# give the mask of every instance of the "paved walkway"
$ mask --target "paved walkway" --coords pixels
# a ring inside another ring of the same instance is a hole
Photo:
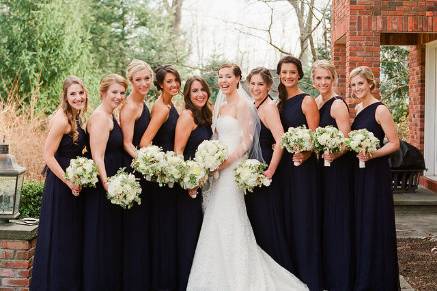
[[[408,193],[394,194],[394,199],[396,219],[397,238],[423,238],[431,235],[437,237],[437,193],[432,192],[422,188],[420,188],[414,193]],[[404,291],[415,291],[402,276],[400,276],[401,288]]]

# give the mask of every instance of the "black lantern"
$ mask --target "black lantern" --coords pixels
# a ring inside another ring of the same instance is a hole
[[[3,142],[0,146],[0,223],[5,223],[9,221],[9,219],[16,219],[19,215],[19,205],[24,176],[26,169],[16,163],[15,157],[9,153],[9,145],[5,144],[3,138]]]

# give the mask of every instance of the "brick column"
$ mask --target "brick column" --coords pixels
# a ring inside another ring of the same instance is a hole
[[[27,291],[29,290],[33,258],[35,250],[37,230],[38,226],[27,226],[12,224],[13,223],[0,225],[0,291]]]
[[[409,72],[409,135],[408,142],[420,149],[423,153],[424,145],[424,123],[425,101],[425,46],[421,44],[411,47],[408,60]]]
[[[346,92],[346,45],[344,44],[334,44],[332,47],[332,59],[338,75],[338,81],[336,89],[336,92],[342,96],[345,96]]]

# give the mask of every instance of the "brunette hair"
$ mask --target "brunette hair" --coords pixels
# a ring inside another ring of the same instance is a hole
[[[81,125],[81,117],[83,113],[87,111],[88,103],[88,91],[84,84],[82,80],[77,77],[72,75],[66,78],[63,83],[63,88],[61,96],[61,104],[60,106],[67,117],[68,123],[71,127],[71,131],[70,133],[72,137],[74,143],[76,143],[79,136],[77,122],[78,120]],[[77,84],[81,86],[84,91],[86,98],[84,109],[78,112],[71,107],[67,100],[67,95],[68,89],[72,84]]]
[[[276,73],[280,76],[281,68],[282,70],[282,65],[286,63],[290,63],[295,65],[298,71],[299,79],[300,80],[303,78],[304,74],[301,61],[299,59],[289,55],[282,58],[281,58],[277,65]],[[288,96],[287,90],[280,80],[278,87],[279,97],[279,101],[278,106],[279,110],[282,110],[283,103],[287,100]]]
[[[194,76],[189,78],[186,82],[183,90],[183,94],[185,103],[185,108],[192,111],[195,123],[198,125],[212,125],[212,106],[209,98],[211,95],[209,87],[206,81],[202,77]],[[191,95],[191,85],[196,81],[200,82],[203,88],[206,92],[208,96],[208,99],[204,107],[200,109],[195,106],[192,102],[190,97]]]
[[[255,75],[260,75],[264,82],[269,86],[271,86],[273,83],[273,79],[271,74],[269,70],[263,67],[258,67],[253,69],[252,69],[246,78],[246,82],[249,83],[250,83],[251,78]]]
[[[239,77],[240,81],[242,80],[242,73],[240,68],[237,64],[231,63],[225,63],[220,66],[218,71],[219,71],[224,68],[231,68],[234,75],[234,76]],[[239,83],[237,83],[237,88],[239,88]]]
[[[158,90],[162,90],[162,88],[161,86],[165,79],[165,76],[169,73],[173,74],[176,78],[176,81],[178,81],[180,85],[181,84],[181,80],[179,72],[171,65],[163,65],[156,68],[155,73],[155,78],[154,83]]]

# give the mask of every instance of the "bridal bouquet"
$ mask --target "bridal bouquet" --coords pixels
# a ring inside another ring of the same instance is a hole
[[[172,151],[167,151],[164,156],[163,166],[161,169],[161,175],[159,176],[163,178],[158,180],[159,185],[167,184],[171,189],[174,184],[179,182],[182,178],[186,168],[184,159],[182,155],[177,155]]]
[[[70,164],[67,168],[65,172],[65,178],[71,182],[77,185],[84,187],[95,187],[95,185],[98,181],[98,173],[97,168],[93,160],[83,157],[78,157],[74,159],[71,159]]]
[[[314,147],[317,152],[337,153],[341,151],[345,141],[344,135],[340,130],[333,126],[327,126],[325,127],[318,127],[314,134]],[[324,166],[330,166],[330,162],[324,159]]]
[[[269,186],[272,180],[268,178],[263,174],[267,166],[265,163],[262,163],[255,159],[247,159],[241,162],[240,162],[238,166],[234,169],[234,175],[235,181],[240,189],[242,189],[245,193],[249,192],[253,192],[254,187],[265,186]]]
[[[208,176],[207,170],[198,162],[193,160],[189,160],[185,162],[185,171],[184,171],[182,179],[180,180],[180,184],[183,189],[192,189],[203,186],[207,180]]]
[[[162,169],[165,165],[165,154],[159,146],[150,145],[142,148],[137,151],[137,157],[133,160],[131,165],[134,170],[142,174],[147,181],[159,181],[163,180],[162,173]]]
[[[289,127],[287,131],[284,134],[281,141],[281,146],[291,153],[294,153],[306,151],[311,151],[314,149],[313,134],[310,129],[307,129],[305,125],[297,127]],[[294,161],[294,165],[297,166],[300,164]]]
[[[135,202],[139,205],[141,204],[141,200],[140,196],[141,192],[141,187],[139,183],[134,175],[130,173],[126,173],[122,167],[117,173],[117,174],[109,178],[108,179],[108,188],[107,197],[111,202],[113,204],[119,205],[125,209],[131,208]]]
[[[196,151],[194,160],[198,162],[205,168],[209,171],[214,171],[225,161],[228,156],[228,147],[217,140],[204,140],[198,147],[197,151]]]
[[[353,151],[358,153],[362,152],[368,154],[375,152],[380,146],[380,142],[374,135],[374,134],[366,129],[361,129],[357,130],[354,130],[349,133],[349,137],[346,141],[346,145]],[[365,162],[360,160],[359,165],[360,168],[365,168]]]

